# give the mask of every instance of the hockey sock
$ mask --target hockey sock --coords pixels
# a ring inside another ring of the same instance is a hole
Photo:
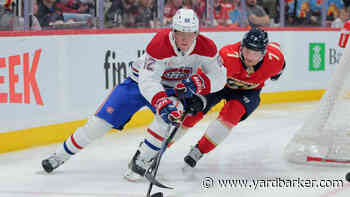
[[[88,122],[83,126],[77,129],[70,137],[66,139],[62,145],[57,149],[56,154],[60,154],[67,155],[65,154],[73,155],[81,150],[89,144],[96,139],[101,137],[111,129],[112,129],[112,125],[101,119],[94,116],[91,118],[89,118]]]
[[[198,149],[203,153],[207,153],[211,151],[225,139],[229,134],[231,129],[230,129],[219,120],[216,119],[210,124],[206,131],[204,135],[199,141],[197,145]]]
[[[161,147],[162,142],[164,138],[161,136],[156,132],[149,128],[147,129],[147,133],[143,142],[139,148],[140,152],[141,152],[140,156],[143,160],[148,161],[155,157],[156,153],[157,154]]]

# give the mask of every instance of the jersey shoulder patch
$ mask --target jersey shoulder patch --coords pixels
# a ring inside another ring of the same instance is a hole
[[[217,53],[217,48],[215,42],[210,39],[200,34],[199,34],[196,41],[196,45],[194,49],[191,54],[197,54],[201,56],[214,57]]]
[[[240,58],[240,44],[238,41],[238,43],[227,45],[221,48],[221,51],[220,49],[219,53],[222,57],[223,58]]]
[[[267,46],[267,50],[265,56],[266,59],[267,57],[269,61],[276,62],[276,63],[283,64],[284,62],[284,56],[279,45],[276,45],[279,43],[272,43]]]
[[[278,44],[270,44],[267,46],[267,50],[264,59],[264,63],[262,64],[267,66],[266,67],[270,72],[274,72],[275,74],[279,73],[282,69],[284,64],[285,64],[285,59],[283,54]]]
[[[171,45],[169,38],[169,34],[171,30],[167,29],[168,30],[163,30],[157,33],[146,47],[146,52],[152,57],[158,59],[164,59],[169,57],[176,56],[176,55]]]

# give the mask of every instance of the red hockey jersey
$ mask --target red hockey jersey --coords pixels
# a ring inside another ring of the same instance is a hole
[[[242,62],[240,56],[241,56],[240,51],[241,46],[241,42],[237,42],[237,43],[225,46],[219,52],[222,59],[224,65],[227,69],[227,86],[233,89],[242,89],[246,90],[251,89],[259,89],[263,87],[266,80],[273,76],[277,74],[282,70],[285,60],[278,43],[269,43],[265,54],[263,60],[256,65],[253,72],[248,71],[247,67]]]

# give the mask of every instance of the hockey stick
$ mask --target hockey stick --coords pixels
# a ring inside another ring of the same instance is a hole
[[[151,165],[147,170],[144,176],[145,176],[150,183],[148,188],[147,197],[163,197],[163,193],[161,192],[153,193],[155,194],[151,195],[150,194],[154,184],[155,185],[161,188],[171,189],[175,189],[173,188],[165,185],[159,182],[156,178],[156,176],[161,158],[165,151],[168,146],[175,135],[177,131],[181,126],[183,121],[188,113],[195,113],[196,108],[187,108],[189,109],[185,109],[185,111],[182,116],[180,120],[176,125],[172,125],[169,130],[170,135],[165,139],[167,140],[163,140],[161,148],[156,157],[156,158]],[[201,111],[205,108],[207,104],[206,100],[203,96],[199,95],[197,95],[199,99],[200,99],[202,104],[201,107]],[[184,106],[187,106],[186,101],[184,96],[184,92],[178,92],[178,98],[182,98],[181,101],[183,102]]]
[[[145,176],[150,183],[147,195],[147,197],[150,197],[150,193],[152,189],[153,185],[155,185],[161,188],[174,189],[161,183],[155,178],[157,173],[160,161],[166,149],[171,141],[175,135],[178,129],[181,125],[179,122],[176,126],[173,126],[173,124],[170,128],[170,134],[168,138],[162,142],[162,145],[160,150],[158,153],[156,158],[153,162],[150,168],[148,168],[145,174]]]
[[[186,110],[185,112],[182,116],[180,122],[179,122],[175,125],[171,125],[169,134],[170,133],[169,137],[166,138],[166,140],[163,140],[161,148],[152,164],[150,168],[148,168],[145,174],[146,179],[150,182],[147,194],[147,197],[161,197],[163,196],[162,192],[159,192],[152,195],[150,195],[150,194],[154,184],[155,185],[161,188],[171,189],[175,189],[172,187],[170,187],[163,184],[159,182],[156,178],[156,174],[157,174],[160,161],[165,151],[177,132],[177,130],[181,127],[182,123],[182,122],[187,114]]]
[[[182,115],[181,120],[176,126],[171,126],[169,133],[171,134],[169,136],[166,141],[165,139],[162,143],[162,144],[161,148],[156,157],[156,158],[151,165],[147,170],[144,176],[145,176],[150,183],[150,184],[147,196],[148,197],[153,185],[155,185],[161,188],[172,189],[174,188],[165,185],[161,183],[155,178],[156,176],[160,161],[161,158],[166,149],[171,141],[172,140],[185,117],[188,113],[197,113],[198,111],[198,105],[194,108],[189,108],[185,109],[185,113]],[[199,110],[200,111],[204,109],[206,107],[207,103],[206,99],[202,96],[201,95],[197,95],[197,96],[200,100],[201,105],[200,106],[201,110]],[[183,97],[182,101],[186,107],[186,102],[182,93],[179,97]],[[196,104],[200,101],[196,100],[195,102]]]

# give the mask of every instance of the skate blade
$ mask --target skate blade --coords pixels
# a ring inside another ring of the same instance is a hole
[[[187,180],[195,180],[196,178],[194,170],[195,169],[190,166],[186,164],[182,167],[182,169],[181,170],[183,175],[186,179]]]
[[[135,173],[129,169],[128,170],[124,175],[123,178],[128,181],[131,182],[145,182],[146,180],[145,178],[136,173]]]

